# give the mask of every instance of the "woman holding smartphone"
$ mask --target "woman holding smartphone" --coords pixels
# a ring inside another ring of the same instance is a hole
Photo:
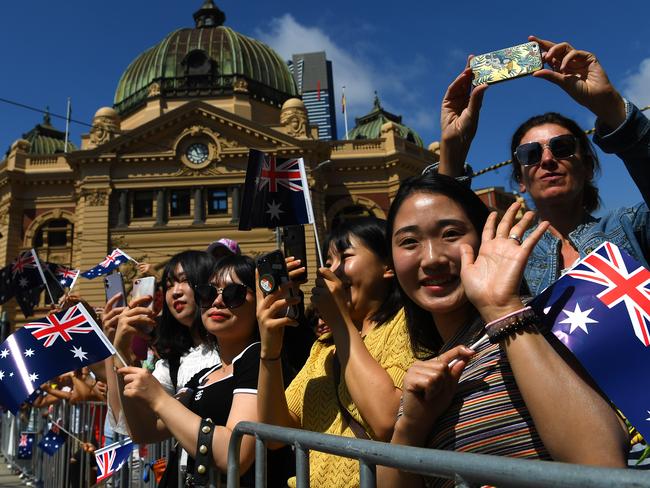
[[[134,437],[137,442],[154,442],[173,436],[189,454],[187,487],[202,483],[210,465],[214,465],[222,472],[226,473],[228,447],[232,430],[239,421],[257,421],[256,398],[260,351],[259,334],[256,317],[255,278],[255,264],[249,256],[232,255],[221,258],[211,278],[194,286],[194,292],[201,311],[201,319],[210,341],[215,343],[220,355],[220,361],[196,373],[186,384],[188,393],[186,401],[182,402],[169,395],[152,374],[141,368],[127,367],[117,370],[124,380],[123,398],[130,402],[138,402],[147,413],[146,417],[138,418],[139,423],[145,418],[153,419],[155,427],[146,438]],[[253,463],[255,438],[247,436],[243,439],[240,454],[241,470],[244,474]],[[239,481],[245,486],[253,486],[252,470]]]
[[[264,297],[258,290],[258,318],[261,334],[260,371],[258,389],[258,412],[260,422],[351,437],[388,440],[391,435],[400,398],[402,379],[413,358],[408,346],[404,317],[385,241],[385,222],[379,219],[363,218],[348,221],[332,231],[326,243],[327,267],[319,269],[312,295],[312,303],[331,331],[319,337],[314,344],[307,362],[285,391],[280,358],[285,327],[296,325],[295,321],[285,316],[286,306],[298,303],[296,298],[283,298],[285,289],[278,290]],[[354,460],[315,451],[310,454],[311,486],[328,487],[353,487],[359,484],[358,463]],[[290,264],[290,277],[299,275],[303,270]],[[295,486],[295,479],[289,479],[289,486]]]
[[[153,374],[168,393],[175,394],[199,370],[216,364],[219,359],[216,349],[210,341],[201,321],[200,311],[195,299],[193,285],[207,282],[214,268],[215,260],[209,254],[199,251],[184,251],[172,257],[165,267],[163,273],[162,290],[164,297],[160,316],[147,304],[152,302],[152,297],[144,296],[131,301],[129,307],[113,307],[121,297],[117,294],[107,304],[103,318],[104,329],[121,356],[131,365],[141,364],[133,351],[133,338],[139,336],[149,341],[151,332],[153,336],[153,345],[161,359],[156,362]],[[113,368],[125,366],[116,357],[107,359],[107,372],[110,410],[108,418],[114,429],[123,434],[129,433],[122,418],[119,423],[121,406],[117,395],[119,388]],[[153,430],[155,422],[145,422],[138,412],[138,405],[127,401],[124,407],[129,418],[136,419],[129,426],[132,436],[145,437]]]
[[[529,307],[525,307],[519,295],[523,272],[530,253],[548,227],[548,222],[542,222],[520,243],[511,235],[523,235],[533,220],[533,212],[527,212],[519,222],[514,223],[520,204],[512,204],[499,223],[496,212],[490,213],[477,195],[464,185],[445,175],[423,175],[403,181],[391,206],[388,223],[394,269],[403,296],[413,352],[421,358],[408,371],[404,379],[402,405],[391,441],[395,444],[468,452],[616,467],[624,467],[627,439],[625,427],[609,404],[582,374],[581,370],[551,332],[538,330],[539,320]],[[454,486],[451,480],[431,479],[387,468],[379,468],[378,475],[381,487]]]

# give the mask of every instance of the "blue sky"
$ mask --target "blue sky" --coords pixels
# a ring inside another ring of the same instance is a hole
[[[600,0],[585,2],[560,1],[534,2],[427,2],[404,0],[400,2],[354,1],[305,2],[301,1],[245,2],[215,1],[226,14],[226,24],[237,31],[268,42],[286,59],[291,53],[325,49],[333,63],[336,90],[345,83],[350,126],[354,125],[353,117],[368,113],[376,89],[385,108],[403,116],[403,121],[421,135],[426,144],[439,138],[439,104],[448,84],[463,67],[468,53],[477,54],[525,42],[529,33],[557,41],[564,40],[596,54],[617,87],[640,106],[650,105],[650,45],[649,38],[650,1],[616,3]],[[98,2],[32,0],[28,2],[2,2],[0,97],[43,108],[48,105],[54,114],[64,114],[67,96],[72,98],[74,119],[90,123],[97,108],[112,104],[115,88],[122,72],[137,55],[176,28],[193,26],[192,14],[203,0],[149,0]],[[478,133],[468,159],[477,170],[507,158],[509,136],[521,121],[533,114],[554,110],[575,118],[585,129],[593,125],[593,116],[548,82],[528,77],[491,87],[486,94]],[[607,156],[601,159],[603,170],[598,183],[606,208],[631,204],[641,199],[619,159]],[[42,119],[40,114],[0,102],[0,146],[3,150]],[[503,186],[510,190],[506,168],[475,179],[474,187]],[[72,124],[72,141],[77,143],[88,127]],[[64,122],[54,118],[54,124],[63,129]]]

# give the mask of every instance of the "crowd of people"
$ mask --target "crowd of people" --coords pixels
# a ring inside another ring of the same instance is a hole
[[[596,218],[599,199],[593,180],[599,168],[598,157],[584,131],[573,121],[555,112],[528,118],[511,136],[512,177],[520,192],[528,192],[536,210],[519,217],[520,203],[513,204],[499,220],[470,188],[463,171],[488,85],[471,88],[472,73],[468,66],[451,84],[442,103],[440,167],[402,182],[385,220],[374,218],[350,219],[330,230],[324,246],[325,266],[317,270],[307,312],[296,318],[285,312],[303,299],[299,290],[305,279],[305,264],[290,256],[285,258],[290,281],[267,295],[258,288],[255,261],[229,239],[217,240],[204,251],[184,251],[171,258],[160,275],[161,301],[146,295],[118,308],[119,295],[106,302],[101,320],[105,332],[127,364],[115,356],[107,359],[97,381],[83,371],[70,375],[71,393],[58,389],[45,390],[54,397],[108,398],[110,429],[129,435],[138,444],[174,437],[180,463],[169,462],[161,486],[175,486],[180,475],[189,487],[226,472],[228,445],[234,425],[245,420],[348,437],[384,441],[393,444],[610,467],[625,467],[631,439],[624,418],[526,303],[602,242],[611,241],[648,267],[650,232],[648,224],[650,121],[614,88],[594,54],[531,36],[541,47],[546,68],[532,75],[555,84],[597,117],[594,141],[604,152],[619,155],[645,200],[632,207],[606,211]],[[314,451],[310,456],[311,486],[353,487],[360,485],[357,461]],[[292,450],[270,443],[269,486],[294,486]],[[380,487],[450,486],[454,483],[379,466],[377,476]],[[254,438],[245,437],[240,450],[241,486],[253,486]],[[140,271],[155,274],[159,272],[146,264]]]

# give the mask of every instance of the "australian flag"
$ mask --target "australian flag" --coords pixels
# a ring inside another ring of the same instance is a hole
[[[78,277],[80,274],[80,270],[67,268],[66,266],[61,265],[53,263],[47,263],[47,266],[51,272],[54,277],[62,287],[70,289],[74,286]]]
[[[606,242],[575,265],[563,276],[534,299],[530,304],[542,317],[546,317],[553,332],[574,354],[603,391],[645,438],[650,438],[650,391],[648,387],[647,372],[650,367],[650,272],[614,244]]]
[[[107,274],[116,269],[122,264],[132,259],[132,258],[118,248],[116,248],[99,264],[91,269],[80,274],[85,278],[92,279]]]
[[[35,437],[35,432],[21,432],[19,437],[18,452],[17,459],[31,459],[33,452],[33,444]]]
[[[109,445],[95,451],[95,457],[98,469],[96,482],[98,483],[108,478],[118,471],[128,459],[133,449],[131,438],[126,439]]]
[[[61,430],[56,424],[53,424],[51,428],[40,441],[37,446],[50,456],[53,456],[56,452],[63,444],[67,438],[67,434]]]
[[[306,175],[302,158],[285,159],[279,158],[274,155],[266,155],[258,150],[250,149],[246,177],[242,201],[239,230],[249,230],[253,228],[270,228],[301,224],[313,223],[314,218]]]
[[[11,265],[11,286],[14,294],[24,316],[27,317],[32,315],[34,307],[38,304],[41,294],[45,288],[45,282],[36,252],[32,249],[21,253],[14,261]]]
[[[58,375],[102,360],[114,354],[115,350],[96,323],[82,304],[78,304],[65,310],[28,323],[8,337],[0,346],[0,403],[15,414],[23,402],[32,395],[39,385]]]

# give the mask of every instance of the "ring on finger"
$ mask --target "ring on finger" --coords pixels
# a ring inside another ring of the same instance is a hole
[[[523,243],[521,237],[514,233],[511,233],[508,237],[508,239],[512,239],[516,241],[519,244]]]

